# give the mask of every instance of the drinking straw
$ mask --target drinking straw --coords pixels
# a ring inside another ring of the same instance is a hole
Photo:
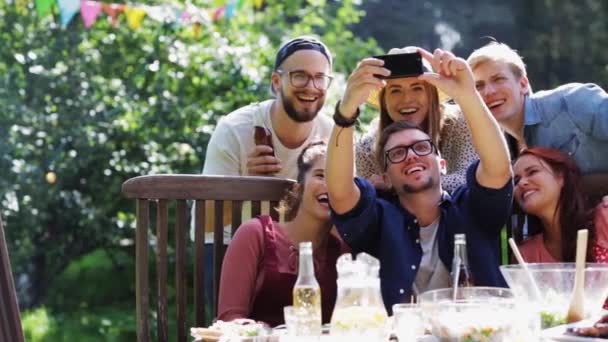
[[[531,284],[534,296],[535,296],[535,300],[540,300],[541,296],[537,285],[531,273],[516,244],[513,238],[509,238],[508,242],[518,262],[521,266],[526,276]]]

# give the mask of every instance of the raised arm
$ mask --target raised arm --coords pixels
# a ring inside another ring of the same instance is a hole
[[[455,57],[452,53],[438,49],[432,54],[423,49],[418,49],[422,56],[430,62],[437,74],[431,73],[424,74],[419,78],[436,86],[454,99],[460,107],[470,129],[473,144],[480,158],[480,163],[475,175],[479,184],[485,187],[498,189],[503,187],[512,176],[510,157],[506,142],[498,124],[476,90],[472,71],[464,59]]]
[[[354,153],[353,149],[354,126],[344,127],[334,125],[327,152],[327,167],[326,176],[330,203],[334,211],[340,215],[353,209],[360,199],[360,191],[353,181],[354,175]],[[383,87],[385,82],[374,76],[374,74],[389,75],[389,71],[382,67],[384,61],[376,59],[369,58],[361,61],[349,77],[345,93],[335,114],[349,120],[358,115],[359,107],[368,97],[371,91]]]

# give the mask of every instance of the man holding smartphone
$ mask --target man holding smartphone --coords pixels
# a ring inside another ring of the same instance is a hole
[[[331,71],[332,59],[329,49],[319,40],[308,36],[302,36],[286,42],[277,53],[271,79],[271,91],[277,98],[248,105],[229,114],[220,120],[208,143],[203,172],[207,175],[267,175],[295,179],[297,175],[297,158],[303,148],[311,142],[326,141],[329,137],[332,125],[328,117],[317,115],[324,105],[326,92],[332,81]],[[258,144],[254,144],[256,129],[258,132]],[[271,141],[272,146],[260,142]],[[265,137],[259,137],[264,131]]]
[[[397,194],[396,198],[387,199],[379,198],[374,187],[368,180],[354,176],[353,157],[353,125],[356,121],[360,105],[365,102],[371,92],[385,86],[385,81],[391,74],[382,60],[371,58],[362,60],[349,77],[346,91],[338,105],[334,117],[335,125],[328,148],[326,177],[333,222],[346,243],[352,248],[353,253],[366,252],[378,258],[381,264],[380,275],[383,300],[390,315],[393,304],[409,301],[411,296],[429,290],[449,286],[453,252],[454,233],[466,233],[468,248],[468,259],[477,286],[507,286],[499,270],[499,250],[498,241],[501,228],[509,216],[512,199],[512,173],[508,149],[499,127],[475,89],[471,70],[465,61],[449,52],[438,49],[432,54],[422,49],[417,50],[438,73],[426,73],[417,78],[434,85],[451,97],[461,108],[472,135],[473,144],[481,159],[469,166],[466,183],[450,195],[442,190],[440,176],[445,170],[445,163],[429,135],[410,121],[396,121],[383,130],[378,142],[377,159],[383,169],[383,176]]]

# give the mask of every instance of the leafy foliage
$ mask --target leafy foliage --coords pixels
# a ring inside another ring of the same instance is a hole
[[[535,90],[552,88],[567,82],[594,82],[605,88],[608,83],[608,23],[605,19],[608,12],[608,3],[602,0],[564,1],[553,0],[535,1],[522,0],[508,1],[485,1],[473,0],[451,1],[447,0],[427,1],[370,0],[363,2],[362,7],[367,14],[353,29],[356,35],[363,37],[374,37],[386,52],[393,47],[415,45],[431,49],[439,47],[450,49],[460,56],[466,57],[474,50],[489,42],[492,38],[508,44],[522,55],[527,66],[530,80]]]
[[[270,70],[278,45],[287,38],[302,34],[318,34],[337,54],[335,69],[345,73],[358,59],[375,51],[375,42],[356,39],[348,29],[362,14],[353,1],[300,0],[296,1],[265,1],[262,11],[246,6],[232,18],[203,26],[198,35],[193,29],[148,20],[139,30],[131,31],[125,24],[115,27],[101,19],[88,31],[76,17],[66,28],[59,26],[57,14],[40,18],[35,15],[33,2],[26,8],[0,2],[0,121],[0,190],[13,266],[22,305],[29,307],[44,302],[48,284],[64,270],[70,261],[101,247],[111,252],[132,246],[134,205],[121,198],[120,188],[123,181],[136,175],[165,172],[198,173],[203,165],[205,147],[219,117],[247,103],[267,98]],[[195,5],[203,8],[212,6],[211,2],[202,0]]]

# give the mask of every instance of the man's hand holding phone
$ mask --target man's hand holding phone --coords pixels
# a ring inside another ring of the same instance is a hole
[[[472,72],[467,62],[463,59],[455,56],[452,52],[436,49],[433,54],[423,49],[418,48],[418,53],[431,64],[436,73],[425,73],[418,78],[430,83],[441,90],[457,102],[464,101],[470,98],[472,94],[476,94],[475,84]]]
[[[252,153],[248,156],[247,165],[247,169],[248,175],[255,176],[270,176],[275,174],[281,170],[281,160],[274,156],[273,152],[273,148],[267,145],[256,145]]]
[[[350,75],[347,82],[346,90],[340,103],[339,112],[345,117],[349,118],[355,115],[359,106],[365,102],[374,89],[378,90],[385,86],[385,81],[377,77],[377,75],[385,77],[390,76],[390,71],[383,67],[384,61],[373,58],[366,58],[359,62],[357,66]]]

